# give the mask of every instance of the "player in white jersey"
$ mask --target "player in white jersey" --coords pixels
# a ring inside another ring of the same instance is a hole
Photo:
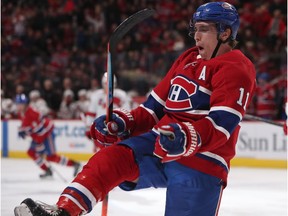
[[[97,117],[106,114],[106,96],[107,98],[106,90],[105,85],[106,87],[107,77],[107,73],[106,71],[102,77],[101,83],[102,87],[102,88],[95,91],[91,94],[90,104],[87,113],[85,113],[85,122],[87,127],[86,136],[90,139],[91,139],[90,134],[90,127],[92,123],[95,119]],[[124,90],[120,89],[121,88],[115,88],[114,90],[113,105],[116,108],[123,108],[127,110],[131,110],[131,100],[130,98]],[[117,85],[117,80],[115,76],[114,77],[114,86],[116,87]],[[95,142],[96,147],[96,151],[98,146]]]
[[[29,98],[30,100],[29,105],[38,111],[43,115],[45,116],[49,115],[50,111],[50,109],[47,104],[47,103],[41,96],[39,91],[35,89],[36,90],[32,90],[29,94]]]

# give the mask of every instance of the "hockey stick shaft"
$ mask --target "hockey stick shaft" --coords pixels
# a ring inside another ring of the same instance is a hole
[[[148,18],[154,14],[156,10],[146,8],[132,15],[123,21],[115,30],[111,36],[107,45],[107,87],[106,85],[107,91],[107,101],[106,99],[107,107],[107,118],[107,122],[112,119],[111,118],[113,110],[113,100],[114,78],[114,63],[115,51],[118,43],[124,36],[131,29],[142,21]]]
[[[111,120],[111,119],[113,111],[113,102],[114,80],[114,59],[116,47],[118,43],[125,34],[135,26],[142,21],[147,18],[151,16],[155,13],[155,11],[151,9],[146,9],[139,11],[126,19],[117,27],[111,36],[107,45],[107,81],[106,90],[107,94],[106,107],[106,122],[112,121]],[[107,216],[108,208],[108,201],[109,195],[108,193],[102,202],[102,216]]]
[[[245,114],[244,119],[250,120],[254,120],[263,122],[277,126],[282,127],[284,126],[284,124],[280,122],[275,121],[268,119],[263,118],[261,117],[248,114]]]
[[[50,164],[50,167],[53,172],[57,174],[60,179],[65,183],[69,182],[68,181],[55,167]]]

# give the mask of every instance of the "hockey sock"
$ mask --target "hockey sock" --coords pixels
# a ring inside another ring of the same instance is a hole
[[[62,156],[55,154],[54,155],[50,155],[46,157],[47,160],[53,162],[57,163],[61,165],[68,166],[74,166],[75,164],[75,162],[74,161],[67,158],[67,157],[60,155]]]
[[[95,204],[100,201],[102,201],[108,192],[121,183],[125,181],[132,181],[138,178],[139,174],[139,169],[134,157],[133,152],[129,147],[118,145],[113,145],[105,148],[93,155],[73,181],[62,193],[57,204],[58,207],[64,209],[71,214],[71,216],[78,215],[82,212],[90,212]]]
[[[34,150],[30,149],[29,149],[27,153],[29,156],[29,157],[33,159],[33,160],[42,170],[47,171],[49,167],[48,163],[47,162],[41,155],[37,154]]]

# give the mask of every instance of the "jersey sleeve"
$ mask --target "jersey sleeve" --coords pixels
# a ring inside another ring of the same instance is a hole
[[[36,112],[35,110],[30,107],[29,107],[25,113],[22,119],[21,128],[20,126],[19,131],[26,131],[24,132],[28,135],[32,135],[34,132],[35,124],[34,126],[33,122],[37,122],[36,126],[37,125],[40,117],[40,113]]]
[[[227,141],[238,126],[250,102],[256,86],[254,66],[251,64],[247,64],[250,66],[236,65],[230,65],[223,65],[211,80],[213,89],[210,100],[210,110],[208,116],[198,121],[193,124],[195,128],[200,135],[202,140],[202,146],[201,151],[208,151],[218,147]]]

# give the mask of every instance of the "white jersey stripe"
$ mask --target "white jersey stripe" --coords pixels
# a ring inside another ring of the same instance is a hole
[[[81,213],[85,214],[87,213],[87,212],[81,204],[72,196],[68,194],[62,194],[60,195],[67,198],[76,204],[83,212]]]
[[[207,93],[205,94],[211,95],[212,93],[213,92],[208,89],[202,86],[199,86],[199,90],[202,92]]]
[[[190,111],[185,111],[185,113],[196,115],[208,115],[209,113],[209,111],[207,110],[188,110]]]
[[[163,106],[165,106],[165,101],[163,101],[152,89],[151,93],[150,93],[153,98]]]
[[[199,155],[200,154],[207,156],[216,160],[220,162],[227,168],[227,169],[229,173],[229,169],[227,164],[223,157],[220,156],[216,154],[209,152],[202,152],[200,153],[199,151]]]
[[[220,190],[219,198],[218,199],[217,206],[216,210],[215,215],[216,216],[218,215],[221,201],[224,187],[222,186],[224,185],[221,185]]]
[[[80,184],[76,182],[72,182],[69,186],[69,187],[73,187],[80,191],[91,201],[91,205],[92,207],[96,205],[97,201],[94,196],[87,188]]]

